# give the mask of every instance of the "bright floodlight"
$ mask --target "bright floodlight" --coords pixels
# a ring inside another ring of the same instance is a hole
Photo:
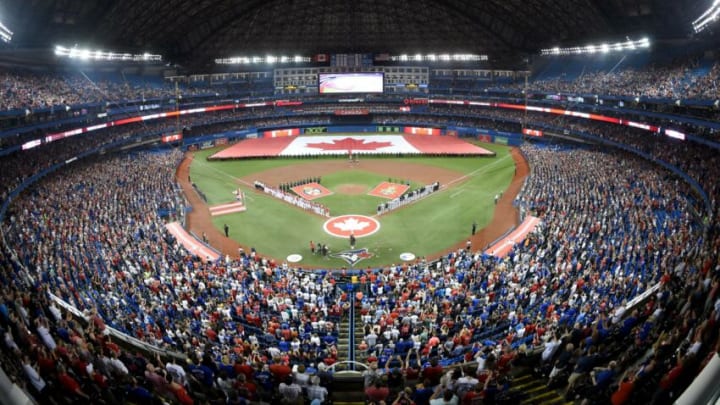
[[[284,56],[265,55],[265,57],[255,56],[251,57],[245,56],[241,56],[222,58],[218,58],[213,61],[217,64],[224,64],[231,65],[244,64],[242,65],[258,64],[293,63],[307,63],[311,61],[311,57],[296,55],[292,57]]]
[[[403,54],[390,56],[389,60],[393,61],[406,62],[408,61],[413,62],[435,62],[440,61],[444,62],[457,61],[463,62],[472,61],[488,61],[488,55],[484,54],[449,54],[445,53],[439,54],[435,53],[423,54],[418,53],[413,55]]]
[[[66,57],[69,59],[91,60],[101,61],[99,60],[110,61],[133,61],[138,62],[161,61],[162,59],[161,55],[156,55],[148,53],[136,54],[108,52],[100,50],[81,49],[76,47],[70,48],[58,45],[54,49],[54,54],[59,57]]]
[[[714,0],[712,5],[692,23],[693,29],[697,33],[705,29],[710,23],[715,22],[720,14],[720,0]]]
[[[0,40],[7,43],[11,42],[13,34],[13,32],[6,27],[1,21],[0,23]]]
[[[587,54],[593,54],[599,52],[606,53],[623,51],[628,50],[632,51],[641,48],[650,48],[650,40],[646,37],[635,41],[629,40],[625,42],[619,42],[611,44],[607,43],[603,43],[599,45],[590,44],[583,47],[571,47],[565,48],[555,47],[541,50],[541,55],[545,56],[558,55]]]

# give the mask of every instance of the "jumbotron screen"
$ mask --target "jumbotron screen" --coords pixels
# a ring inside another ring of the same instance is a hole
[[[383,93],[383,87],[384,77],[382,72],[368,72],[364,73],[319,73],[319,94],[358,93]]]

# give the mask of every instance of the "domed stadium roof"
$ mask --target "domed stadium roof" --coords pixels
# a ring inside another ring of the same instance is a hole
[[[536,51],[540,48],[605,38],[623,38],[627,35],[680,36],[687,34],[691,20],[702,12],[708,3],[700,0],[428,0],[247,0],[243,1],[221,0],[7,0],[0,8],[2,19],[15,33],[13,44],[20,47],[51,47],[56,44],[101,47],[105,49],[156,52],[173,61],[208,61],[218,57],[273,51],[306,54],[329,52],[382,52],[413,53],[417,52],[482,53],[498,59],[504,55]]]

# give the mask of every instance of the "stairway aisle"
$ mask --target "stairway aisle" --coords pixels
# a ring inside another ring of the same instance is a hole
[[[349,356],[350,334],[349,332],[350,328],[350,321],[348,316],[343,316],[340,322],[339,326],[337,346],[338,354],[338,361],[340,362],[350,360]]]
[[[513,377],[510,387],[510,391],[518,395],[521,399],[519,404],[526,405],[571,405],[575,402],[565,400],[558,390],[552,388],[548,388],[545,379],[539,378],[532,374],[531,370],[527,370]]]
[[[366,352],[358,350],[358,346],[363,340],[365,335],[364,331],[364,327],[359,309],[355,313],[354,329],[355,343],[355,361],[362,363],[366,363],[367,357],[368,357]]]

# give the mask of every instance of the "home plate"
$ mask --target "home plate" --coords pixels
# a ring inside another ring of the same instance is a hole
[[[417,257],[412,253],[408,252],[404,252],[399,255],[399,258],[404,261],[411,261],[415,259]]]
[[[301,261],[303,257],[299,254],[291,254],[287,256],[286,261],[292,263],[296,263]]]

